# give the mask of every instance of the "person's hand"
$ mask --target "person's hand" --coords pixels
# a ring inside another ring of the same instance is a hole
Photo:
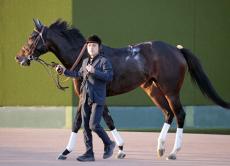
[[[86,68],[86,70],[90,73],[94,73],[95,72],[95,68],[91,65],[87,65]]]
[[[62,65],[57,65],[55,69],[59,75],[62,75],[64,73],[65,69]]]

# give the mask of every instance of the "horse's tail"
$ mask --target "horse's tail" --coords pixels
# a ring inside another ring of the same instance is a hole
[[[187,49],[180,45],[178,45],[177,48],[180,49],[181,52],[186,60],[188,67],[189,72],[191,76],[193,83],[195,83],[200,89],[204,96],[206,96],[212,100],[213,102],[222,107],[230,109],[230,103],[225,102],[217,93],[207,76],[203,69],[199,60],[195,55],[193,55],[191,51]]]

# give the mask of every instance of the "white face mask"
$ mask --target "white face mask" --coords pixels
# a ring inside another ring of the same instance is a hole
[[[87,50],[91,58],[95,57],[99,52],[99,44],[97,43],[88,43],[87,46]]]

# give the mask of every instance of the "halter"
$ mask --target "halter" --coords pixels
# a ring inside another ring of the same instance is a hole
[[[39,32],[35,27],[34,31],[38,33],[38,35],[30,47],[29,53],[31,54],[26,58],[30,61],[34,60],[35,61],[40,63],[45,69],[52,79],[56,85],[58,89],[63,90],[64,90],[70,87],[63,87],[60,83],[60,78],[58,74],[57,73],[56,80],[54,77],[51,71],[53,67],[54,69],[58,64],[54,62],[51,62],[51,64],[46,62],[40,58],[33,55],[34,52],[40,39],[42,40],[44,47],[48,50],[46,46],[45,41],[43,37],[43,33],[45,28],[45,26],[43,26],[41,31]],[[82,48],[78,56],[78,57],[74,63],[70,70],[73,71],[79,63],[85,51],[87,44],[86,42]]]
[[[43,34],[45,27],[46,26],[43,26],[41,31],[39,32],[35,27],[34,31],[38,33],[38,35],[30,47],[29,53],[31,54],[28,56],[28,60],[35,60],[39,58],[37,57],[36,57],[33,55],[36,48],[40,39],[42,40],[43,46],[47,49],[44,38],[43,39]]]
[[[60,78],[58,74],[56,77],[55,79],[55,77],[52,73],[52,68],[55,68],[57,65],[58,64],[54,62],[48,63],[40,58],[33,55],[36,48],[40,39],[41,39],[44,47],[48,50],[47,45],[46,47],[45,41],[43,35],[45,27],[46,26],[43,26],[40,32],[35,28],[34,31],[38,33],[38,35],[35,39],[34,41],[29,48],[29,53],[30,55],[26,58],[30,61],[34,60],[35,61],[40,63],[44,68],[47,72],[50,77],[51,77],[53,81],[56,85],[58,89],[63,90],[64,90],[69,87],[65,87],[60,84]],[[24,47],[23,49],[25,49]]]
[[[43,45],[48,51],[48,49],[45,42],[43,35],[45,29],[45,25],[44,27],[43,25],[41,31],[38,31],[35,27],[34,31],[38,33],[37,37],[35,39],[31,45],[30,46],[28,51],[26,48],[22,48],[25,49],[29,52],[30,55],[28,56],[27,57],[28,60],[31,61],[33,60],[40,63],[45,69],[56,85],[58,89],[63,90],[64,90],[69,87],[63,87],[60,83],[60,76],[57,74],[55,79],[54,75],[53,75],[51,70],[57,66],[58,64],[54,62],[48,63],[40,58],[38,57],[40,56],[35,56],[33,55],[36,48],[39,42],[39,40],[42,40]],[[70,70],[74,70],[79,63],[85,51],[87,44],[88,43],[85,43],[80,52],[76,60]]]

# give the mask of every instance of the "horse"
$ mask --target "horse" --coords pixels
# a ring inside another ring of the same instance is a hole
[[[158,106],[163,113],[164,117],[164,123],[158,138],[157,145],[157,153],[158,157],[162,157],[165,152],[165,144],[168,131],[175,116],[177,126],[176,135],[173,149],[166,158],[174,161],[177,157],[177,154],[182,147],[182,142],[184,123],[186,115],[180,100],[180,91],[183,84],[184,78],[187,71],[190,73],[193,83],[198,86],[202,93],[217,105],[225,108],[230,109],[230,104],[222,99],[218,94],[212,85],[199,60],[190,50],[180,45],[174,46],[162,41],[147,41],[145,42],[139,43],[120,48],[113,48],[103,44],[101,50],[101,51],[110,61],[113,67],[114,74],[113,81],[107,85],[107,96],[112,96],[125,93],[140,87],[149,97],[156,106]],[[38,19],[35,23],[35,28],[27,42],[19,52],[16,57],[17,62],[24,66],[29,66],[31,61],[36,59],[49,51],[55,54],[55,55],[67,69],[70,69],[73,64],[78,57],[78,55],[85,42],[85,39],[78,29],[68,26],[67,22],[62,20],[57,20],[48,27],[43,25]],[[79,94],[79,87],[82,81],[75,78],[74,83],[75,90],[78,96]],[[75,117],[73,131],[78,131],[76,123],[80,123],[79,110]],[[81,61],[74,70],[79,70],[82,60]],[[84,53],[82,59],[86,58],[88,53]]]

